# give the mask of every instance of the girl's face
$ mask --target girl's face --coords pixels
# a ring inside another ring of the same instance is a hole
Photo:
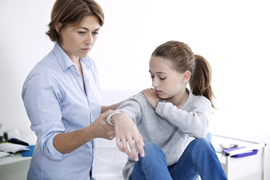
[[[186,91],[186,84],[190,78],[186,79],[186,73],[180,73],[174,69],[171,62],[165,58],[152,56],[149,64],[150,70],[149,70],[152,80],[152,86],[154,87],[155,91],[159,98],[164,99],[165,99],[169,102],[178,97],[182,97]]]
[[[61,29],[59,35],[60,33],[61,39],[62,41],[61,46],[63,49],[71,59],[73,62],[78,59],[86,57],[87,55],[94,45],[98,37],[98,33],[100,28],[99,19],[95,16],[87,16],[83,21],[81,25],[77,28],[73,26],[68,26]],[[61,25],[59,22],[59,27],[55,27],[57,31],[57,28],[60,29]]]

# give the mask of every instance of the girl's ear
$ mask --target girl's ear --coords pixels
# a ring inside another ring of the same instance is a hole
[[[62,26],[62,23],[58,22],[55,28],[55,29],[58,33],[59,34],[60,34],[60,30]]]
[[[192,74],[188,71],[185,71],[187,72],[183,73],[182,82],[183,83],[185,84],[189,82],[191,75]]]

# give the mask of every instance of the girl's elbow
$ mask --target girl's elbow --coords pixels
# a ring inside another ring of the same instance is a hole
[[[208,132],[208,127],[209,125],[208,120],[204,120],[206,121],[198,127],[198,131],[196,131],[196,138],[202,138],[206,137],[206,136]]]

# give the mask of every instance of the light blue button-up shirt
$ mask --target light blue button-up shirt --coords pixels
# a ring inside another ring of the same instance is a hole
[[[23,86],[22,97],[28,116],[31,122],[31,129],[34,131],[38,138],[31,162],[30,168],[28,174],[28,179],[32,179],[36,180],[41,179],[66,179],[86,180],[90,179],[90,171],[92,167],[94,155],[94,140],[87,143],[73,152],[67,154],[63,154],[57,151],[53,145],[53,138],[59,133],[72,131],[83,128],[92,123],[101,113],[101,103],[99,83],[97,71],[94,61],[89,57],[80,59],[84,77],[86,93],[84,91],[82,78],[75,65],[59,45],[56,42],[53,50],[38,63],[28,75]]]

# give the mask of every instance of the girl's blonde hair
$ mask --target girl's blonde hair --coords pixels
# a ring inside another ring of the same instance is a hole
[[[174,41],[169,41],[159,46],[158,46],[152,54],[152,56],[161,57],[168,59],[172,64],[174,69],[181,73],[188,71],[192,74],[189,82],[191,90],[193,94],[198,95],[204,96],[209,99],[213,108],[215,108],[213,101],[214,95],[212,90],[211,83],[212,70],[210,65],[207,60],[203,57],[199,55],[195,55],[192,51],[190,47],[186,44],[182,42]]]

